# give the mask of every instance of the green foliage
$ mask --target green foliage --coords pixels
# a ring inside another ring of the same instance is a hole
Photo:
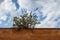
[[[34,28],[35,24],[40,24],[40,22],[37,22],[37,17],[38,19],[37,15],[32,16],[32,11],[31,13],[27,13],[22,16],[21,14],[19,18],[18,17],[14,17],[13,22],[14,22],[13,27],[14,28],[20,29],[21,28]],[[28,15],[29,14],[31,15]]]

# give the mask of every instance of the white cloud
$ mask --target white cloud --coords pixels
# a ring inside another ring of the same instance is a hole
[[[27,10],[33,11],[36,7],[39,7],[39,5],[36,3],[36,1],[33,0],[18,0],[18,3],[20,5],[21,8],[26,8]],[[37,0],[37,1],[39,1]]]
[[[16,7],[14,3],[13,4],[12,0],[4,0],[0,5],[0,18],[1,22],[0,22],[3,26],[5,24],[2,24],[2,20],[5,21],[6,21],[7,17],[7,15],[5,14],[10,13],[10,15],[11,15],[9,19],[12,18],[14,18],[12,17],[16,14],[14,12],[16,11]],[[9,25],[9,23],[10,22],[6,23]],[[13,21],[11,20],[10,20],[9,21]],[[8,26],[9,27],[11,26]],[[6,27],[7,27],[7,26],[6,26]]]
[[[0,20],[1,20],[5,21],[7,18],[7,16],[5,15],[1,17],[0,16]]]
[[[39,26],[37,27],[44,28],[54,28],[59,25],[57,24],[58,22],[53,20],[58,19],[56,18],[60,17],[60,3],[59,5],[60,1],[56,0],[57,1],[53,0],[49,1],[49,0],[48,1],[43,4],[42,3],[43,9],[41,9],[42,12],[44,16],[46,16],[48,17],[43,20],[45,21],[40,22],[42,23],[38,25],[35,27]]]
[[[13,13],[16,11],[16,7],[14,3],[13,4],[12,0],[4,0],[0,5],[0,17],[6,15],[6,13],[10,13],[12,16],[16,13]]]
[[[56,21],[53,20],[58,19],[56,18],[60,17],[60,0],[35,0],[37,1],[29,0],[18,0],[19,5],[20,3],[21,8],[25,8],[31,11],[32,10],[33,10],[37,7],[42,7],[40,6],[44,7],[39,11],[41,11],[43,16],[48,16],[40,23],[42,24],[39,24],[35,27],[38,28],[54,28],[58,25]]]
[[[15,11],[16,9],[15,4],[12,3],[12,0],[5,0],[5,1],[1,3],[0,8],[1,8],[7,11],[13,11],[11,10]]]
[[[27,12],[31,11],[32,10],[32,11],[35,10],[37,7],[39,7],[40,12],[42,12],[42,16],[48,16],[43,21],[41,21],[41,24],[37,24],[36,28],[55,28],[58,24],[57,24],[60,21],[58,20],[58,22],[54,21],[55,19],[57,19],[58,17],[60,17],[60,0],[36,0],[35,2],[34,0],[18,0],[18,3],[20,5],[20,9],[17,10],[17,11],[15,11],[16,10],[16,7],[14,3],[12,3],[12,0],[5,0],[0,4],[0,19],[6,20],[7,19],[6,13],[10,13],[13,18],[13,16],[21,15],[21,9],[23,9],[23,8],[27,9]],[[40,15],[40,13],[35,11],[33,11],[39,14],[38,15]],[[2,23],[1,21],[0,23]],[[6,17],[4,18],[4,17]],[[41,8],[42,7],[42,8]],[[5,16],[4,15],[5,15]]]
[[[37,28],[55,28],[57,24],[55,21],[43,21],[45,22],[41,22],[41,24],[38,24],[34,27]]]

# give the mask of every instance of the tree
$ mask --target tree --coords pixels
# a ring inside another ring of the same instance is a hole
[[[36,24],[40,24],[41,23],[36,21],[38,21],[37,18],[38,18],[37,15],[34,15],[33,17],[32,12],[28,13],[27,13],[22,16],[21,14],[19,18],[18,17],[14,17],[13,21],[14,23],[13,24],[13,28],[19,29],[24,28],[34,28]],[[29,14],[29,15],[28,16],[28,14]]]

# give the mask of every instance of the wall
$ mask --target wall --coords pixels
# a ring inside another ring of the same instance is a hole
[[[17,31],[14,29],[0,29],[0,40],[60,40],[60,29],[34,29],[33,31],[30,29],[22,29],[18,31]]]

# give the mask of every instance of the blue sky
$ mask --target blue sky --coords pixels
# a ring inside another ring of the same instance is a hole
[[[60,0],[0,0],[0,28],[10,28],[14,26],[12,26],[13,24],[13,17],[16,16],[22,15],[27,12],[28,14],[31,10],[33,15],[34,12],[38,17],[38,21],[40,21],[42,23],[40,24],[36,24],[35,28],[60,28]]]

